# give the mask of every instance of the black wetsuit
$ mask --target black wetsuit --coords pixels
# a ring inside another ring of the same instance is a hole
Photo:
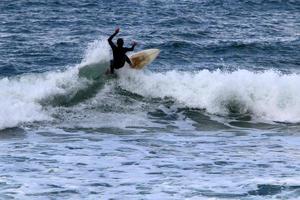
[[[126,52],[135,50],[134,49],[134,45],[130,48],[128,48],[117,46],[112,42],[113,37],[118,33],[115,33],[109,37],[108,41],[110,46],[111,46],[113,53],[113,60],[111,61],[110,72],[112,74],[114,73],[114,69],[119,69],[123,67],[125,63],[125,61],[129,64],[131,65],[131,62],[129,58],[127,57]]]

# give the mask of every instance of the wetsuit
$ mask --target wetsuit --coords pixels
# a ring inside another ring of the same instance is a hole
[[[112,41],[113,37],[118,33],[116,32],[108,38],[109,45],[111,46],[113,53],[113,59],[111,62],[110,69],[110,73],[112,74],[114,73],[114,69],[119,69],[123,67],[125,63],[125,61],[129,64],[131,65],[131,62],[129,58],[127,57],[126,52],[135,50],[134,49],[135,44],[130,48],[126,48],[122,46],[116,46]]]

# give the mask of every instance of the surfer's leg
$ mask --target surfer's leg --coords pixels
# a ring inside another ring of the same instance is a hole
[[[111,60],[110,69],[110,73],[113,74],[114,74],[114,62],[115,61]]]
[[[110,67],[110,74],[114,74],[114,66],[112,64]]]
[[[110,62],[110,65],[106,72],[106,75],[111,74],[115,73],[114,72],[114,68],[113,61],[112,59]]]

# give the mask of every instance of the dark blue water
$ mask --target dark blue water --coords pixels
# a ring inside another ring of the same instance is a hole
[[[1,0],[0,8],[0,199],[202,199],[300,199],[300,147],[300,91],[300,2],[296,0],[202,1],[94,1],[90,0],[70,1],[55,0],[47,1],[13,1]],[[143,71],[135,71],[126,67],[118,71],[118,78],[92,81],[78,76],[78,69],[88,64],[111,59],[111,52],[106,40],[118,25],[121,30],[119,36],[125,38],[125,46],[130,46],[131,41],[138,41],[137,51],[150,48],[159,48],[161,52],[159,57]]]

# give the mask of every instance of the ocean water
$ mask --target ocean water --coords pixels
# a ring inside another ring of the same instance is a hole
[[[0,0],[0,191],[0,199],[126,199],[215,200],[300,199],[300,0],[186,0],[182,1],[164,0],[130,0],[126,1],[66,0],[20,0],[16,1]],[[143,71],[136,71],[125,67],[117,72],[118,78],[92,81],[78,76],[78,70],[85,65],[111,59],[111,52],[106,40],[118,25],[121,29],[119,36],[124,38],[126,47],[134,40],[138,42],[137,51],[149,48],[160,48],[161,55]]]

